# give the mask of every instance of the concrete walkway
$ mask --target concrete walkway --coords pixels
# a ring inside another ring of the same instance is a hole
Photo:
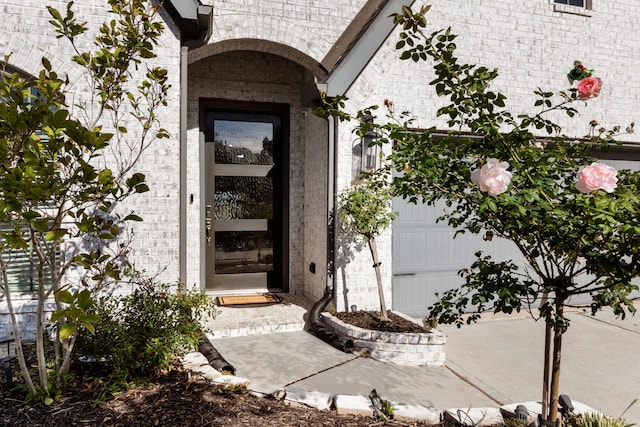
[[[338,351],[306,332],[298,331],[214,339],[213,344],[237,370],[236,374],[251,380],[251,390],[269,394],[279,388],[308,390],[337,394],[367,395],[374,387],[384,399],[405,404],[425,406],[437,410],[458,407],[496,407],[505,404],[541,399],[544,332],[544,323],[522,317],[498,320],[485,320],[473,325],[466,325],[459,329],[448,326],[439,328],[448,335],[446,367],[413,367],[392,365]],[[596,318],[578,312],[569,314],[571,325],[564,338],[561,386],[561,393],[612,416],[618,416],[633,400],[640,397],[640,316],[620,321],[609,312],[600,313]],[[625,414],[625,420],[640,424],[640,401]]]
[[[640,316],[630,317],[624,320],[616,319],[610,311],[604,311],[594,317],[586,313],[572,313],[568,315],[571,324],[564,336],[561,366],[560,393],[612,416],[619,416],[634,399],[640,399]],[[458,329],[448,326],[440,329],[448,335],[447,346],[447,367],[499,401],[507,403],[529,400],[539,400],[542,394],[544,327],[543,321],[536,322],[529,318],[490,320]],[[629,409],[623,417],[628,421],[640,424],[640,401]]]

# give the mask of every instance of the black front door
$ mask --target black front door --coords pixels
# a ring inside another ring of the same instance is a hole
[[[230,108],[218,104],[204,108],[205,154],[205,205],[206,289],[221,293],[248,293],[286,290],[285,276],[286,266],[287,231],[286,202],[288,143],[285,130],[286,118],[282,108],[252,104]]]

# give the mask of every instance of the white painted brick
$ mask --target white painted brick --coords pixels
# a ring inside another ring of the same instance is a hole
[[[303,293],[317,300],[327,282],[326,233],[327,216],[326,177],[327,129],[325,120],[313,116],[300,101],[300,89],[308,77],[308,71],[294,62],[317,66],[366,1],[362,0],[340,0],[333,3],[229,0],[222,2],[206,1],[214,6],[214,23],[209,47],[189,51],[189,88],[180,88],[180,43],[176,32],[168,31],[163,35],[155,63],[168,67],[171,87],[169,106],[160,113],[162,125],[171,131],[172,139],[156,142],[143,157],[139,170],[146,174],[152,191],[132,198],[125,209],[133,209],[146,220],[137,226],[132,258],[138,268],[171,283],[178,278],[179,210],[179,92],[188,89],[187,158],[187,193],[194,196],[193,204],[187,204],[187,282],[201,285],[202,191],[200,184],[201,153],[198,124],[198,97],[249,101],[282,102],[291,104],[291,139],[289,281],[290,291]],[[500,74],[492,88],[505,93],[516,114],[531,111],[536,87],[556,91],[568,88],[566,76],[575,59],[581,60],[605,82],[600,96],[579,109],[581,114],[574,121],[560,115],[556,118],[569,136],[583,136],[593,118],[606,127],[640,121],[636,108],[640,101],[640,76],[630,64],[635,60],[640,8],[636,0],[609,2],[595,1],[591,17],[556,13],[548,0],[522,3],[505,0],[432,0],[427,32],[450,26],[457,35],[460,60],[499,68]],[[407,110],[416,117],[416,126],[445,128],[445,121],[434,114],[447,101],[437,98],[427,83],[433,78],[432,64],[398,60],[395,48],[396,30],[372,59],[349,90],[348,111],[393,99],[397,111]],[[78,67],[69,64],[73,48],[55,37],[43,3],[36,0],[17,1],[0,1],[0,38],[1,54],[12,52],[11,64],[29,73],[39,70],[42,55],[50,56],[55,67],[68,73],[77,101],[87,98]],[[367,248],[363,248],[337,263],[336,309],[379,310],[375,276]],[[347,187],[351,180],[353,129],[348,123],[338,125],[337,190]],[[392,308],[391,231],[385,232],[378,241],[386,304]],[[76,0],[76,11],[88,22],[91,35],[105,19],[105,0]],[[78,39],[81,50],[91,48],[91,40]],[[632,142],[640,142],[640,133],[623,137]],[[63,10],[67,2],[51,1],[52,6]],[[316,274],[308,272],[311,263],[316,263]],[[285,53],[274,48],[283,45],[289,48]],[[168,18],[167,27],[175,29],[175,24]]]

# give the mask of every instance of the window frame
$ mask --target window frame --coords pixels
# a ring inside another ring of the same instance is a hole
[[[37,257],[34,253],[33,243],[29,241],[27,249],[8,249],[6,256],[10,261],[7,265],[7,270],[8,288],[12,295],[35,295],[38,291],[39,285],[37,275]],[[46,289],[50,288],[53,283],[53,275],[52,266],[60,266],[63,259],[62,245],[58,245],[55,249],[52,261],[53,265],[45,266],[45,272]],[[33,79],[33,76],[3,61],[0,61],[0,79],[15,73],[19,74],[21,78],[28,79]],[[10,232],[14,228],[14,224],[10,222],[0,222],[0,233]],[[35,88],[31,88],[31,96],[39,96]],[[0,296],[5,291],[0,288]],[[0,102],[4,102],[4,98],[0,98]],[[42,138],[46,136],[38,132]]]
[[[551,8],[553,12],[583,16],[587,17],[591,17],[593,14],[593,7],[592,0],[582,0],[582,5],[571,5],[567,3],[571,0],[549,0]],[[558,1],[566,1],[566,3],[561,3]]]

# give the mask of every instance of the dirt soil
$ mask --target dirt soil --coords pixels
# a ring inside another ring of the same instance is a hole
[[[356,311],[354,312],[340,312],[335,314],[336,317],[346,323],[365,329],[386,332],[424,333],[428,331],[421,326],[391,312],[388,312],[389,321],[382,321],[380,317],[380,312],[364,311]]]
[[[283,402],[254,396],[245,391],[234,392],[201,380],[188,379],[188,373],[175,371],[148,386],[133,388],[104,403],[98,404],[91,403],[95,394],[83,387],[74,395],[65,396],[59,401],[47,407],[41,404],[27,404],[18,397],[4,396],[0,405],[0,426],[47,427],[95,426],[124,427],[169,426],[173,427],[194,426],[334,426],[424,426],[424,423],[405,423],[392,420],[380,421],[372,417],[348,415],[338,415],[336,411],[324,411],[287,405]]]
[[[379,420],[371,416],[339,415],[335,410],[321,411],[310,408],[289,405],[277,400],[255,396],[244,390],[229,390],[192,376],[178,365],[149,385],[134,387],[106,401],[96,403],[102,377],[92,372],[78,373],[75,386],[70,389],[56,402],[49,406],[25,402],[20,390],[21,380],[17,363],[13,360],[13,382],[18,385],[11,393],[4,392],[4,376],[0,376],[0,427],[42,427],[103,426],[107,427],[154,426],[188,427],[205,426],[250,426],[254,427],[323,426],[343,426],[347,427],[368,426],[428,426],[425,422],[403,422],[395,420]],[[346,313],[344,321],[369,329],[382,329],[390,331],[416,332],[425,330],[390,312],[391,322],[381,322],[374,312]]]

